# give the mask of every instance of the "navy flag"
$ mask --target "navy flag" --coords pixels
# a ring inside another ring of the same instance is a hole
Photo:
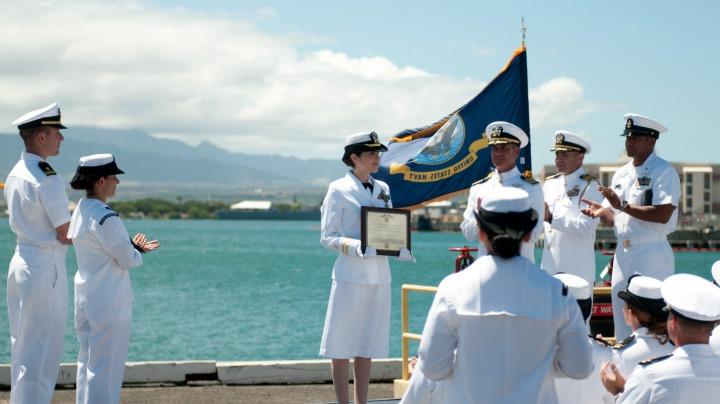
[[[432,201],[450,198],[467,189],[476,181],[483,178],[493,169],[485,129],[489,123],[500,120],[513,123],[523,129],[530,138],[526,52],[525,47],[519,47],[501,71],[478,95],[450,115],[431,125],[418,129],[406,130],[395,135],[388,145],[388,151],[382,154],[380,170],[373,176],[389,184],[394,208],[415,208]],[[531,171],[530,148],[530,143],[520,151],[517,168],[529,175]]]

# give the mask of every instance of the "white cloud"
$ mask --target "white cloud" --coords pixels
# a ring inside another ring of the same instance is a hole
[[[277,16],[277,13],[275,9],[271,7],[265,6],[266,7],[261,7],[256,10],[255,13],[256,18],[261,19],[269,19],[273,18]]]
[[[587,114],[597,110],[597,104],[587,101],[584,97],[584,92],[582,87],[575,79],[566,77],[557,77],[549,80],[529,91],[529,99],[531,114],[531,126],[541,128],[560,127],[577,121]]]
[[[363,130],[375,130],[388,136],[403,129],[429,124],[467,102],[485,83],[437,75],[412,66],[399,66],[384,56],[358,57],[323,49],[302,55],[295,49],[298,43],[311,43],[318,39],[297,33],[287,36],[264,33],[249,21],[195,14],[183,9],[154,8],[137,1],[109,7],[106,2],[73,2],[45,4],[10,3],[0,15],[0,89],[0,122],[10,122],[20,114],[56,100],[61,103],[66,124],[145,129],[154,134],[195,143],[205,139],[232,150],[314,157],[336,156],[347,134]],[[577,119],[582,101],[582,87],[572,79],[560,78],[545,83],[531,93],[531,118],[541,126],[557,119]],[[272,17],[271,8],[255,14]],[[13,131],[8,125],[1,132]]]

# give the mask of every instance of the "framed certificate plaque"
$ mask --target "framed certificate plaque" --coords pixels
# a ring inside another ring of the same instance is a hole
[[[404,247],[411,251],[410,210],[398,209],[370,207],[363,206],[361,209],[361,247],[364,252],[367,246],[375,247],[378,255],[399,256],[400,249]]]

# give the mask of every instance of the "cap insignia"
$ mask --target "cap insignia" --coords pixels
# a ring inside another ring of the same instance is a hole
[[[375,132],[371,132],[370,135],[370,136],[372,143],[379,143],[379,139],[377,134]]]
[[[633,127],[634,123],[632,119],[630,118],[628,118],[626,124],[626,129],[631,129]]]
[[[491,132],[491,137],[494,138],[501,137],[503,131],[503,127],[498,125],[493,128]]]
[[[557,134],[555,138],[555,143],[556,145],[560,145],[563,144],[565,138],[563,134]]]

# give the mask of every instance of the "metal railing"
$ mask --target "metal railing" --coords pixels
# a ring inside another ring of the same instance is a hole
[[[409,343],[410,339],[419,341],[421,337],[421,334],[411,333],[409,329],[408,298],[408,294],[410,291],[424,293],[436,293],[438,287],[408,284],[402,285],[401,306],[402,332],[401,338],[402,340],[402,380],[408,380],[410,376],[408,371]]]

